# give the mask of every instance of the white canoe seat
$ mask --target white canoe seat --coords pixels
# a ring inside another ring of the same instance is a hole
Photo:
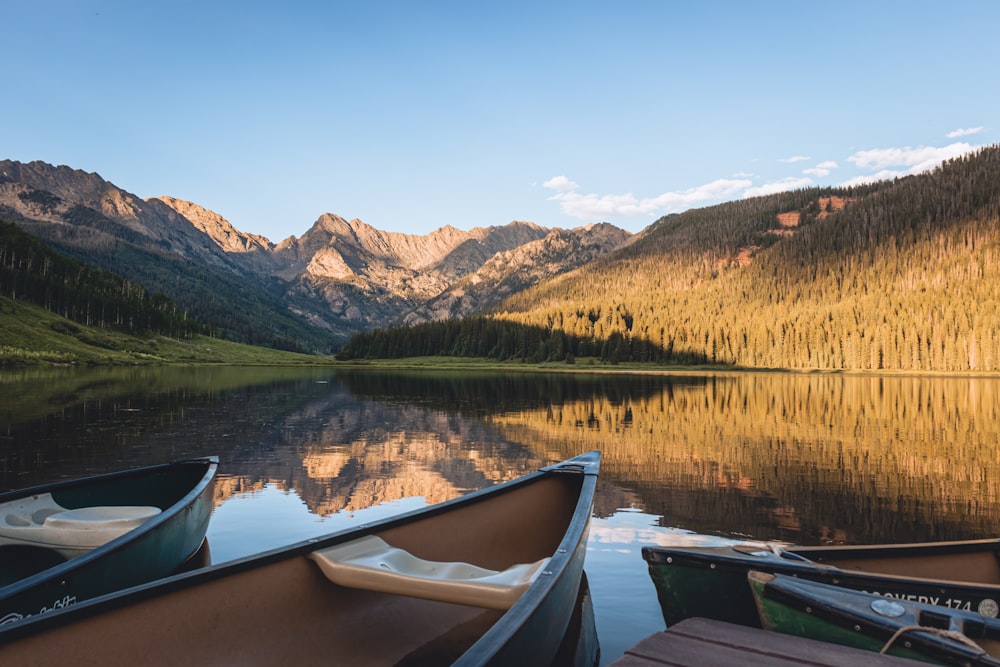
[[[342,544],[313,552],[308,556],[316,561],[324,574],[331,581],[342,586],[494,609],[507,610],[527,590],[549,562],[549,557],[533,563],[513,565],[502,571],[491,570],[462,562],[438,562],[419,559],[403,549],[393,547],[377,536],[368,536]]]
[[[0,504],[0,545],[27,545],[53,549],[68,559],[91,550],[108,542],[141,525],[162,511],[155,506],[98,506],[69,509],[58,504],[48,493]]]

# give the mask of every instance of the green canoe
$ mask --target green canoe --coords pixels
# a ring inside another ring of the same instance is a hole
[[[789,575],[858,590],[957,609],[976,612],[985,617],[997,617],[1000,604],[1000,539],[968,541],[878,545],[807,547],[738,543],[722,546],[643,547],[642,553],[656,590],[665,622],[669,626],[689,617],[699,617],[759,627],[759,617],[745,578],[750,570]]]
[[[788,576],[750,571],[748,581],[757,606],[762,627],[767,630],[938,664],[999,667],[1000,660],[1000,621],[971,612],[874,595]]]
[[[205,457],[44,485],[0,494],[0,626],[65,607],[117,590],[150,581],[173,573],[202,546],[213,508],[213,484],[218,465],[217,457]]]

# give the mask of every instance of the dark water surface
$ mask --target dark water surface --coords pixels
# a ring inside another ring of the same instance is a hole
[[[586,563],[604,664],[620,657],[626,648],[664,626],[639,549],[647,544],[718,543],[733,539],[776,540],[802,544],[904,542],[1000,536],[1000,379],[758,374],[668,376],[246,368],[0,370],[0,488],[7,489],[212,453],[221,459],[215,511],[208,533],[213,562],[221,562],[447,499],[506,480],[593,448],[604,453]]]

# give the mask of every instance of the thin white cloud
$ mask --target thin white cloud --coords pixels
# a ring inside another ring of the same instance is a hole
[[[786,158],[780,158],[776,161],[784,163],[794,163],[811,160],[809,156],[793,156]]]
[[[811,186],[813,183],[812,179],[807,177],[787,177],[782,179],[754,187],[748,187],[743,193],[743,198],[773,194]]]
[[[590,221],[647,215],[663,215],[682,211],[701,205],[708,205],[728,200],[767,195],[815,186],[814,178],[824,178],[841,166],[837,161],[824,160],[811,167],[802,170],[802,175],[780,178],[755,186],[751,174],[737,173],[731,178],[719,179],[690,189],[666,192],[653,197],[639,198],[632,193],[602,195],[594,193],[581,193],[579,185],[564,175],[556,176],[544,182],[542,186],[555,192],[548,199],[559,202],[561,212],[576,218]],[[860,185],[882,180],[889,180],[930,170],[938,166],[944,161],[972,152],[982,147],[963,142],[955,142],[943,147],[926,146],[859,150],[846,159],[856,170],[865,172],[842,182],[842,186]],[[779,160],[789,164],[810,159],[798,156]]]
[[[950,139],[976,134],[983,131],[985,127],[979,126],[980,127],[968,128],[960,128],[946,134],[946,137]]]
[[[543,183],[543,187],[561,192],[566,192],[578,189],[578,184],[570,180],[565,175],[561,175],[551,178]]]
[[[977,150],[981,146],[975,146],[962,142],[956,142],[943,147],[930,147],[879,149],[857,152],[847,159],[858,167],[864,169],[878,169],[873,173],[856,176],[842,183],[843,186],[861,185],[882,180],[888,180],[921,173],[934,169],[945,161]]]
[[[910,147],[866,150],[857,152],[847,159],[860,169],[878,169],[903,168],[904,173],[918,173],[931,169],[946,160],[971,152],[976,148],[965,142],[956,142],[943,147],[923,146],[914,148]]]
[[[857,185],[862,185],[884,180],[890,180],[907,175],[905,172],[897,170],[882,170],[876,173],[865,175],[860,175],[849,179],[841,183],[840,186],[845,187],[849,187]]]
[[[633,217],[643,215],[661,215],[688,209],[696,205],[722,200],[736,195],[753,183],[749,180],[735,179],[720,179],[686,190],[663,193],[654,197],[638,198],[631,193],[616,195],[581,194],[575,191],[579,186],[564,176],[558,176],[545,182],[544,186],[557,192],[549,198],[558,202],[563,213],[584,220],[607,219],[615,217]]]
[[[813,176],[820,177],[824,177],[829,175],[833,169],[836,169],[840,166],[834,161],[824,161],[819,163],[814,167],[803,170],[803,173]]]

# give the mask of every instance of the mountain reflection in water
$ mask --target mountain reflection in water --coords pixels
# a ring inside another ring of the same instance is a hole
[[[0,485],[5,489],[210,453],[220,456],[215,512],[209,534],[213,560],[218,562],[456,496],[513,478],[589,449],[602,450],[603,461],[587,563],[604,660],[613,660],[624,647],[663,626],[639,550],[643,544],[695,543],[744,538],[809,544],[925,541],[990,537],[1000,533],[1000,380],[992,378],[936,378],[783,374],[657,375],[583,373],[398,371],[362,369],[176,368],[0,370]]]

